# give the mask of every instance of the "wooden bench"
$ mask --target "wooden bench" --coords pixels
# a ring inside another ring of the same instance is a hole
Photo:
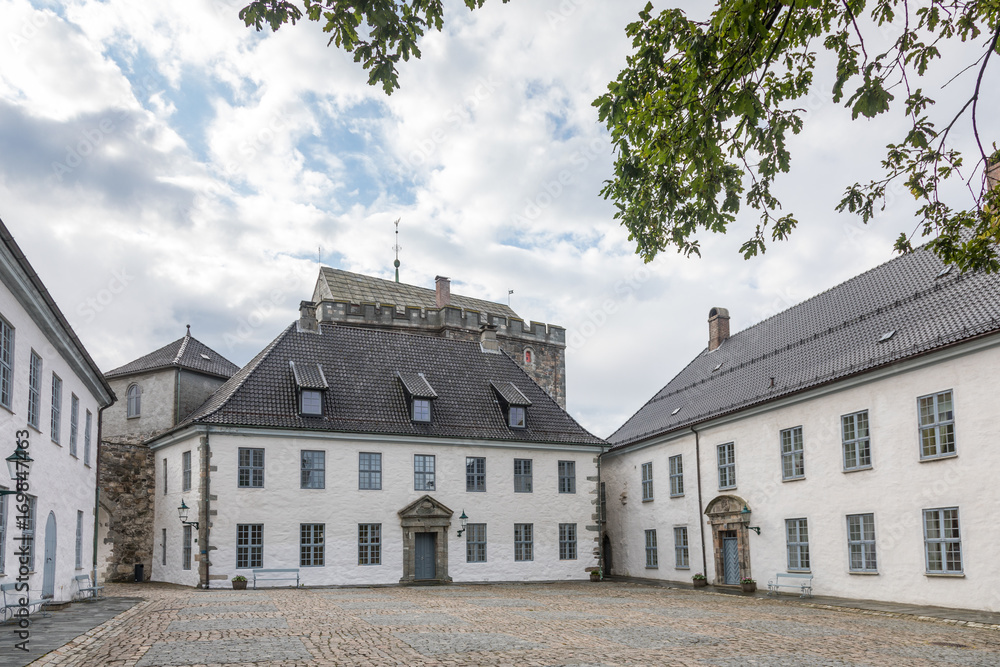
[[[2,596],[3,612],[3,623],[19,615],[18,610],[25,607],[31,615],[33,606],[36,611],[41,611],[43,616],[49,615],[44,612],[44,606],[50,602],[50,599],[40,597],[32,598],[30,592],[26,590],[17,591],[18,583],[7,583],[5,584],[0,584],[0,596]]]
[[[297,588],[299,585],[299,569],[253,569],[253,587],[256,591],[258,581],[289,581],[294,580]],[[262,575],[274,575],[272,576],[260,576]]]
[[[779,593],[781,588],[799,589],[801,598],[812,597],[812,585],[813,575],[808,573],[784,573],[778,572],[774,580],[768,582],[768,595],[775,595]]]
[[[77,590],[72,597],[80,596],[80,599],[86,599],[95,600],[100,598],[100,592],[105,588],[102,586],[91,585],[90,575],[79,575],[74,577],[77,586]]]

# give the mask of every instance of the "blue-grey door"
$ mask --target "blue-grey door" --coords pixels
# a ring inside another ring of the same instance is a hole
[[[724,584],[740,584],[739,572],[738,545],[736,537],[723,537],[723,544],[724,578]]]
[[[53,512],[50,512],[46,523],[45,538],[45,543],[42,592],[42,597],[46,598],[50,598],[54,596],[57,536],[56,529],[56,520]]]
[[[415,533],[415,579],[419,580],[434,579],[436,575],[435,562],[435,533]]]

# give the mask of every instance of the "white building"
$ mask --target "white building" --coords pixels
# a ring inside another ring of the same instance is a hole
[[[921,249],[874,269],[730,337],[726,309],[711,309],[709,346],[609,438],[613,448],[602,457],[602,481],[607,499],[605,563],[613,574],[682,582],[703,571],[714,585],[733,585],[748,576],[762,586],[779,572],[812,574],[814,594],[988,610],[1000,610],[1000,577],[993,558],[1000,550],[1000,536],[992,525],[1000,495],[993,477],[999,465],[997,379],[1000,368],[1000,276],[949,272],[933,254]]]
[[[489,326],[480,341],[464,341],[316,322],[314,305],[304,302],[303,315],[182,424],[149,443],[157,463],[153,580],[214,587],[227,586],[230,577],[259,568],[299,568],[303,585],[380,584],[419,581],[581,580],[598,563],[597,458],[604,443],[584,430],[501,349]],[[182,524],[177,510],[183,504],[192,508],[188,525]],[[468,522],[460,537],[462,513]]]
[[[14,583],[24,576],[32,592],[60,601],[70,599],[76,590],[74,576],[91,573],[93,567],[98,429],[100,411],[114,402],[114,393],[4,225],[0,222],[0,375],[0,459],[14,454],[17,441],[28,442],[27,450],[32,462],[24,500],[14,493],[0,498],[0,583]],[[0,490],[16,490],[5,465],[0,472]],[[30,510],[26,521],[20,520],[17,508],[25,499]],[[22,568],[21,544],[30,545]]]

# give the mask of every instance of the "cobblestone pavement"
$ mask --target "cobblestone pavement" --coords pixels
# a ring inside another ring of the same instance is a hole
[[[144,598],[140,603],[31,664],[70,666],[121,667],[274,665],[283,667],[396,666],[442,667],[464,665],[543,667],[593,667],[635,665],[798,666],[851,667],[885,665],[915,667],[946,665],[993,667],[1000,665],[1000,630],[919,619],[906,615],[813,607],[793,599],[764,599],[618,583],[585,583],[335,589],[272,589],[260,591],[201,591],[166,585],[108,585],[108,595]]]

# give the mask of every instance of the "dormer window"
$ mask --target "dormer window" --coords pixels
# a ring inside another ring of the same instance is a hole
[[[406,399],[409,403],[410,418],[413,423],[431,423],[432,419],[431,402],[438,396],[423,373],[413,373],[396,371],[396,376],[402,386]]]
[[[501,408],[504,412],[508,426],[513,429],[527,429],[527,409],[532,403],[519,388],[511,382],[499,382],[491,381],[490,385],[494,391]]]
[[[299,415],[313,417],[323,416],[324,392],[329,388],[321,364],[289,361],[298,392],[298,399]]]

